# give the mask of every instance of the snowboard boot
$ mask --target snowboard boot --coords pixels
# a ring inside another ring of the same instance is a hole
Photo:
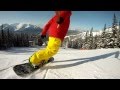
[[[30,61],[30,58],[29,60],[29,64],[35,69],[37,69],[50,62],[54,61],[54,58],[52,56],[51,59],[50,57],[48,61],[42,60],[39,64],[39,65],[32,64]]]
[[[53,57],[49,58],[50,59],[46,62],[48,63],[54,61],[54,58]]]

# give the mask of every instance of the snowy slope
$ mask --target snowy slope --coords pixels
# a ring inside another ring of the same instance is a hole
[[[26,77],[21,77],[16,75],[12,69],[11,65],[12,66],[21,63],[27,62],[26,59],[33,54],[33,52],[38,50],[41,47],[36,47],[34,48],[12,48],[9,50],[4,51],[0,51],[0,79],[120,79],[120,49],[106,49],[88,50],[83,50],[67,49],[63,49],[61,48],[57,55],[54,56],[55,60],[54,62],[47,65],[30,75]]]

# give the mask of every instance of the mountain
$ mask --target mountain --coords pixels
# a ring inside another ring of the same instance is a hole
[[[3,26],[3,30],[8,30],[8,27],[10,31],[14,31],[14,27],[8,24],[2,24],[0,27],[0,31],[1,30]]]
[[[14,23],[16,24],[12,24],[10,25],[14,27],[14,31],[18,32],[22,32],[32,34],[36,34],[40,33],[42,29],[38,26],[30,24],[18,23]]]
[[[81,38],[84,39],[86,35],[86,32],[84,31],[79,31],[75,30],[77,31],[73,30],[69,30],[71,31],[68,31],[68,33],[65,38],[72,37],[73,39],[77,38]],[[91,32],[93,33],[93,36],[99,35],[103,34],[102,33],[101,29],[100,31],[95,31]],[[90,32],[89,33],[90,35]]]
[[[41,28],[38,26],[30,24],[20,23],[15,23],[13,24],[2,24],[3,26],[3,31],[4,30],[8,30],[9,29],[11,31],[20,32],[32,34],[37,34],[41,32],[42,28]],[[1,29],[2,27],[2,26],[0,26]]]
[[[69,30],[66,37],[71,37],[78,38],[82,37],[84,40],[85,34],[86,36],[86,31],[84,30],[85,31],[75,30]],[[103,33],[103,30],[97,30],[99,31],[94,31],[92,32],[93,36],[100,35]],[[108,27],[108,29],[107,27],[105,31],[108,33],[113,33],[112,28],[113,27]],[[119,26],[117,26],[117,29],[119,29]],[[90,30],[88,33],[90,34]]]

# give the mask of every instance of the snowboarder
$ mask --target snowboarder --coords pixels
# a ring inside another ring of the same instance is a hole
[[[43,29],[41,34],[40,35],[42,39],[46,38],[46,34],[48,33],[48,35],[49,39],[48,44],[46,48],[42,50],[39,50],[32,55],[29,59],[29,61],[33,67],[34,66],[36,68],[38,66],[42,63],[44,62],[42,61],[47,62],[48,62],[49,58],[50,58],[55,55],[58,51],[60,46],[61,46],[62,41],[63,41],[65,36],[66,36],[70,23],[70,17],[72,13],[70,12],[72,11],[55,11],[55,15],[50,19]]]

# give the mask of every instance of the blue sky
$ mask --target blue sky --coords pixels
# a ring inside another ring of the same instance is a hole
[[[112,24],[113,14],[115,13],[119,21],[120,19],[120,11],[72,11],[71,21],[70,28],[73,29],[88,29],[88,30],[92,28],[93,26],[94,30],[99,30],[103,28],[105,23],[108,25],[106,26],[111,26]],[[15,23],[30,23],[40,25],[42,27],[46,24],[49,19],[54,15],[54,11],[0,11],[0,24],[6,23],[10,24]]]

